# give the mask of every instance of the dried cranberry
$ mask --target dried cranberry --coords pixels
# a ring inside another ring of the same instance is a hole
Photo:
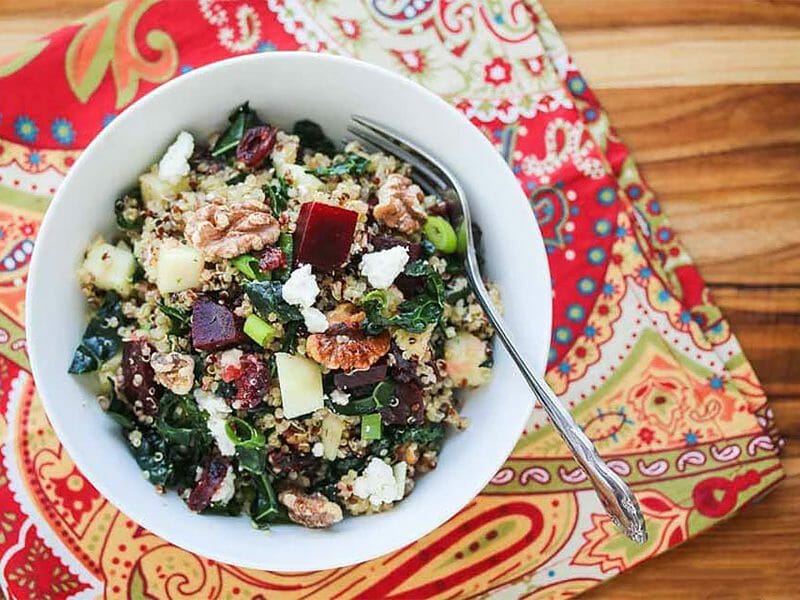
[[[398,382],[395,387],[395,397],[390,401],[389,405],[380,410],[383,423],[390,425],[415,425],[423,422],[425,413],[423,398],[423,389],[419,384],[414,382],[402,383]]]
[[[390,368],[390,375],[396,381],[404,383],[415,383],[421,386],[421,381],[417,373],[418,363],[416,360],[404,358],[402,350],[393,343],[390,351],[394,359],[394,363]]]
[[[418,243],[413,243],[402,239],[389,236],[376,236],[371,239],[372,245],[376,251],[389,249],[393,247],[400,246],[404,247],[408,252],[410,261],[414,261],[420,259],[422,256],[422,245]]]
[[[275,145],[277,130],[270,126],[264,125],[251,128],[245,132],[236,150],[236,158],[250,168],[255,168],[259,166],[269,154]]]
[[[212,456],[203,468],[199,479],[195,484],[188,497],[187,503],[190,510],[198,512],[203,510],[211,504],[212,497],[220,488],[229,468],[229,461],[221,456]]]
[[[219,304],[210,298],[200,296],[193,306],[191,332],[193,347],[198,350],[205,351],[212,351],[221,350],[233,346],[242,338],[233,312],[228,308]]]
[[[334,376],[334,384],[337,389],[347,391],[379,383],[385,379],[387,374],[387,364],[377,364],[365,370],[356,371],[349,373],[336,373]]]
[[[153,349],[146,341],[133,341],[124,344],[122,359],[122,373],[123,377],[122,390],[124,394],[133,407],[137,414],[141,413],[151,416],[157,414],[162,390],[155,382],[154,372],[149,362]]]
[[[280,450],[272,450],[268,456],[268,460],[273,471],[277,474],[282,474],[286,475],[290,472],[302,473],[307,471],[311,472],[317,469],[321,460],[311,454],[304,454],[296,451],[284,452]]]
[[[235,408],[249,410],[261,404],[269,386],[269,370],[264,361],[254,354],[247,354],[241,358],[240,364],[241,372],[235,382],[236,390],[233,404]]]
[[[272,271],[281,268],[285,268],[287,265],[286,257],[283,251],[279,248],[272,246],[268,246],[263,252],[259,260],[259,268],[263,271]]]

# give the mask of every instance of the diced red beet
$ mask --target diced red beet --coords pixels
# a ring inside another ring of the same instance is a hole
[[[383,408],[380,412],[383,423],[390,425],[413,425],[421,423],[424,421],[425,412],[423,398],[423,391],[420,385],[414,382],[397,382],[395,389],[395,396],[389,404],[389,406]]]
[[[226,475],[229,465],[229,461],[221,456],[216,455],[211,457],[207,464],[202,469],[200,479],[196,482],[187,499],[187,503],[190,510],[198,512],[203,510],[210,505],[213,496],[221,486]]]
[[[263,252],[259,260],[259,268],[263,271],[272,271],[277,269],[286,267],[287,265],[286,257],[284,253],[280,248],[273,246],[268,246]]]
[[[233,312],[228,308],[207,297],[200,297],[193,306],[191,332],[193,347],[198,350],[205,351],[217,351],[233,346],[242,338]]]
[[[146,341],[132,341],[124,344],[122,359],[122,373],[123,377],[122,390],[129,403],[133,406],[135,413],[153,416],[158,412],[160,398],[163,390],[155,382],[154,372],[149,361],[153,350]]]
[[[310,265],[325,270],[335,269],[345,263],[349,256],[358,217],[357,212],[319,202],[307,202],[301,206],[294,236],[294,243],[296,262]]]
[[[347,391],[379,383],[386,378],[388,368],[386,364],[377,364],[365,370],[356,371],[349,373],[336,373],[334,376],[334,384],[337,389]]]
[[[418,295],[424,291],[426,285],[426,281],[425,277],[408,275],[404,273],[400,273],[394,281],[394,285],[402,292],[405,299],[410,299]]]
[[[254,354],[246,354],[241,358],[240,365],[241,371],[235,383],[236,387],[236,392],[233,403],[234,408],[248,410],[253,409],[262,403],[269,385],[269,369],[262,359]]]
[[[408,252],[410,261],[416,261],[422,257],[422,244],[410,242],[402,239],[389,236],[374,236],[371,240],[373,246],[376,251],[389,249],[393,247],[400,246],[404,247]]]
[[[264,125],[251,128],[245,132],[236,150],[236,158],[250,168],[255,168],[259,166],[269,154],[275,145],[277,130],[269,125]]]

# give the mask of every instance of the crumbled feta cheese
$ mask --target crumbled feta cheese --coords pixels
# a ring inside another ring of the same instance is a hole
[[[325,314],[321,311],[312,307],[307,308],[302,308],[301,313],[304,319],[306,327],[310,333],[321,333],[327,330],[329,325]]]
[[[320,292],[315,277],[311,271],[311,265],[303,265],[292,272],[289,278],[283,286],[282,291],[282,296],[285,301],[290,304],[307,308],[312,306]]]
[[[395,464],[392,468],[396,486],[396,491],[395,500],[402,500],[405,494],[405,486],[407,474],[407,470],[408,464],[404,461]]]
[[[233,498],[235,491],[235,476],[233,467],[229,465],[227,469],[226,474],[219,487],[211,497],[211,502],[225,505]]]
[[[330,400],[335,404],[339,405],[344,406],[348,404],[350,399],[350,394],[349,394],[335,388],[330,395]]]
[[[316,442],[312,447],[312,454],[316,457],[322,457],[324,453],[324,445],[320,442]]]
[[[234,348],[223,351],[219,355],[219,365],[221,369],[232,367],[239,368],[241,359],[243,355],[242,349]]]
[[[216,441],[221,454],[225,456],[233,456],[235,453],[235,446],[232,441],[228,436],[225,428],[226,418],[231,413],[231,409],[227,404],[224,399],[212,393],[198,389],[194,390],[194,397],[199,407],[208,413],[207,426],[208,429]]]
[[[362,275],[366,277],[371,285],[378,289],[385,289],[391,286],[395,279],[404,269],[409,260],[409,255],[407,249],[401,246],[396,246],[388,249],[366,254],[362,257],[360,268]]]
[[[397,483],[395,480],[392,467],[378,458],[373,457],[362,474],[355,479],[353,486],[353,491],[356,496],[363,499],[368,499],[373,506],[380,506],[381,503],[391,503],[396,499],[397,493]]]
[[[190,168],[188,160],[191,156],[194,150],[194,140],[191,134],[185,131],[181,131],[174,142],[169,147],[161,159],[158,166],[158,175],[161,180],[173,184],[177,184],[184,176],[188,175]]]

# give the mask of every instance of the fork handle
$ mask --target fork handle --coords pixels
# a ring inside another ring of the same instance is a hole
[[[467,253],[467,275],[478,300],[496,331],[498,336],[536,397],[540,401],[553,425],[591,481],[609,516],[628,538],[643,544],[647,538],[646,527],[637,500],[629,487],[601,458],[593,444],[547,384],[542,376],[531,369],[514,344],[501,316],[492,303],[480,274],[474,248],[470,247]]]

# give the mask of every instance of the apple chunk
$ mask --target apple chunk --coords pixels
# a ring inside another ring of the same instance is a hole
[[[291,419],[310,413],[324,406],[322,380],[321,372],[317,364],[306,358],[285,353],[277,353],[275,356],[282,401],[283,412],[285,417]]]
[[[320,202],[307,202],[301,207],[294,236],[295,254],[297,263],[309,264],[320,269],[329,270],[340,266],[347,261],[353,240],[356,224],[359,216],[357,212]]]

